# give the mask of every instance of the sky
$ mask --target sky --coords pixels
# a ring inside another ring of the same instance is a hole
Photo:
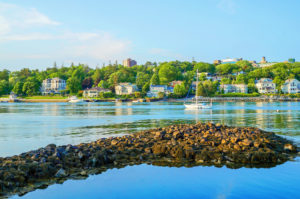
[[[263,55],[269,61],[284,61],[291,57],[300,60],[300,13],[300,0],[184,0],[110,0],[53,0],[49,1],[31,0],[0,0],[0,69],[18,70],[25,67],[43,69],[53,66],[54,61],[59,66],[81,63],[86,64],[93,68],[117,61],[121,63],[123,59],[130,57],[142,65],[145,61],[159,62],[176,60],[185,61],[199,61],[212,62],[216,59],[237,58],[260,61]]]

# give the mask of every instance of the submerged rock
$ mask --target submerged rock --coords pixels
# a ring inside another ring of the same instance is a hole
[[[256,128],[246,128],[230,127],[219,124],[206,123],[206,124],[199,123],[194,125],[189,124],[185,125],[174,125],[167,127],[143,131],[133,134],[120,137],[104,138],[98,140],[94,142],[80,144],[75,146],[71,145],[61,146],[50,144],[45,147],[16,156],[0,158],[0,196],[7,196],[16,193],[25,193],[34,189],[57,182],[61,183],[68,178],[81,178],[93,173],[100,173],[109,168],[120,168],[125,166],[144,163],[157,165],[178,166],[213,165],[218,167],[225,165],[230,168],[238,168],[243,166],[252,167],[271,167],[289,160],[299,153],[299,149],[290,141],[274,134],[270,132],[266,132]]]

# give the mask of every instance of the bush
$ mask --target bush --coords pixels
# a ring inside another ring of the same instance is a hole
[[[219,94],[215,96],[220,97],[257,97],[261,95],[258,93],[253,93],[249,94],[245,93],[228,93],[226,94]]]
[[[115,94],[111,92],[104,92],[103,95],[104,98],[111,98],[115,97]]]

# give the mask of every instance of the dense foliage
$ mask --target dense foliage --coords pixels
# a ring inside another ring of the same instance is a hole
[[[256,92],[254,83],[256,79],[265,78],[273,78],[278,90],[285,81],[290,78],[295,78],[300,80],[300,62],[290,63],[278,63],[269,67],[261,68],[255,68],[247,61],[243,60],[233,64],[223,64],[217,65],[201,62],[184,62],[176,61],[159,63],[159,64],[148,62],[144,65],[139,65],[131,67],[125,67],[121,65],[110,65],[100,68],[92,69],[86,65],[80,64],[76,66],[73,64],[69,67],[59,67],[55,66],[42,71],[25,68],[19,71],[12,71],[4,70],[0,71],[0,95],[4,95],[8,94],[12,91],[21,96],[26,96],[39,95],[42,82],[44,79],[58,77],[67,81],[67,89],[63,93],[77,94],[81,90],[95,86],[111,89],[114,93],[114,88],[118,83],[125,82],[135,83],[141,91],[140,95],[144,95],[149,89],[149,85],[165,85],[174,80],[180,80],[184,82],[180,85],[175,86],[173,94],[177,97],[182,97],[187,93],[192,81],[195,81],[195,74],[196,70],[202,73],[199,78],[200,82],[198,89],[198,94],[202,96],[211,96],[215,94],[220,83],[227,84],[247,84],[249,88],[250,93]],[[207,78],[206,73],[215,74],[223,79],[219,82],[213,82]]]

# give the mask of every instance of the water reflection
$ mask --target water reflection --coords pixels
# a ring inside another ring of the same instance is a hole
[[[185,109],[182,103],[178,102],[174,103],[161,102],[149,103],[123,103],[105,102],[103,103],[81,103],[77,104],[67,103],[4,103],[0,104],[0,156],[12,155],[44,146],[50,143],[54,143],[59,145],[71,143],[72,144],[77,144],[81,142],[89,142],[104,137],[115,135],[124,135],[141,129],[150,128],[181,122],[211,122],[220,123],[232,126],[253,126],[285,135],[300,137],[300,102],[231,102],[213,103],[213,109],[207,109],[194,111]]]

